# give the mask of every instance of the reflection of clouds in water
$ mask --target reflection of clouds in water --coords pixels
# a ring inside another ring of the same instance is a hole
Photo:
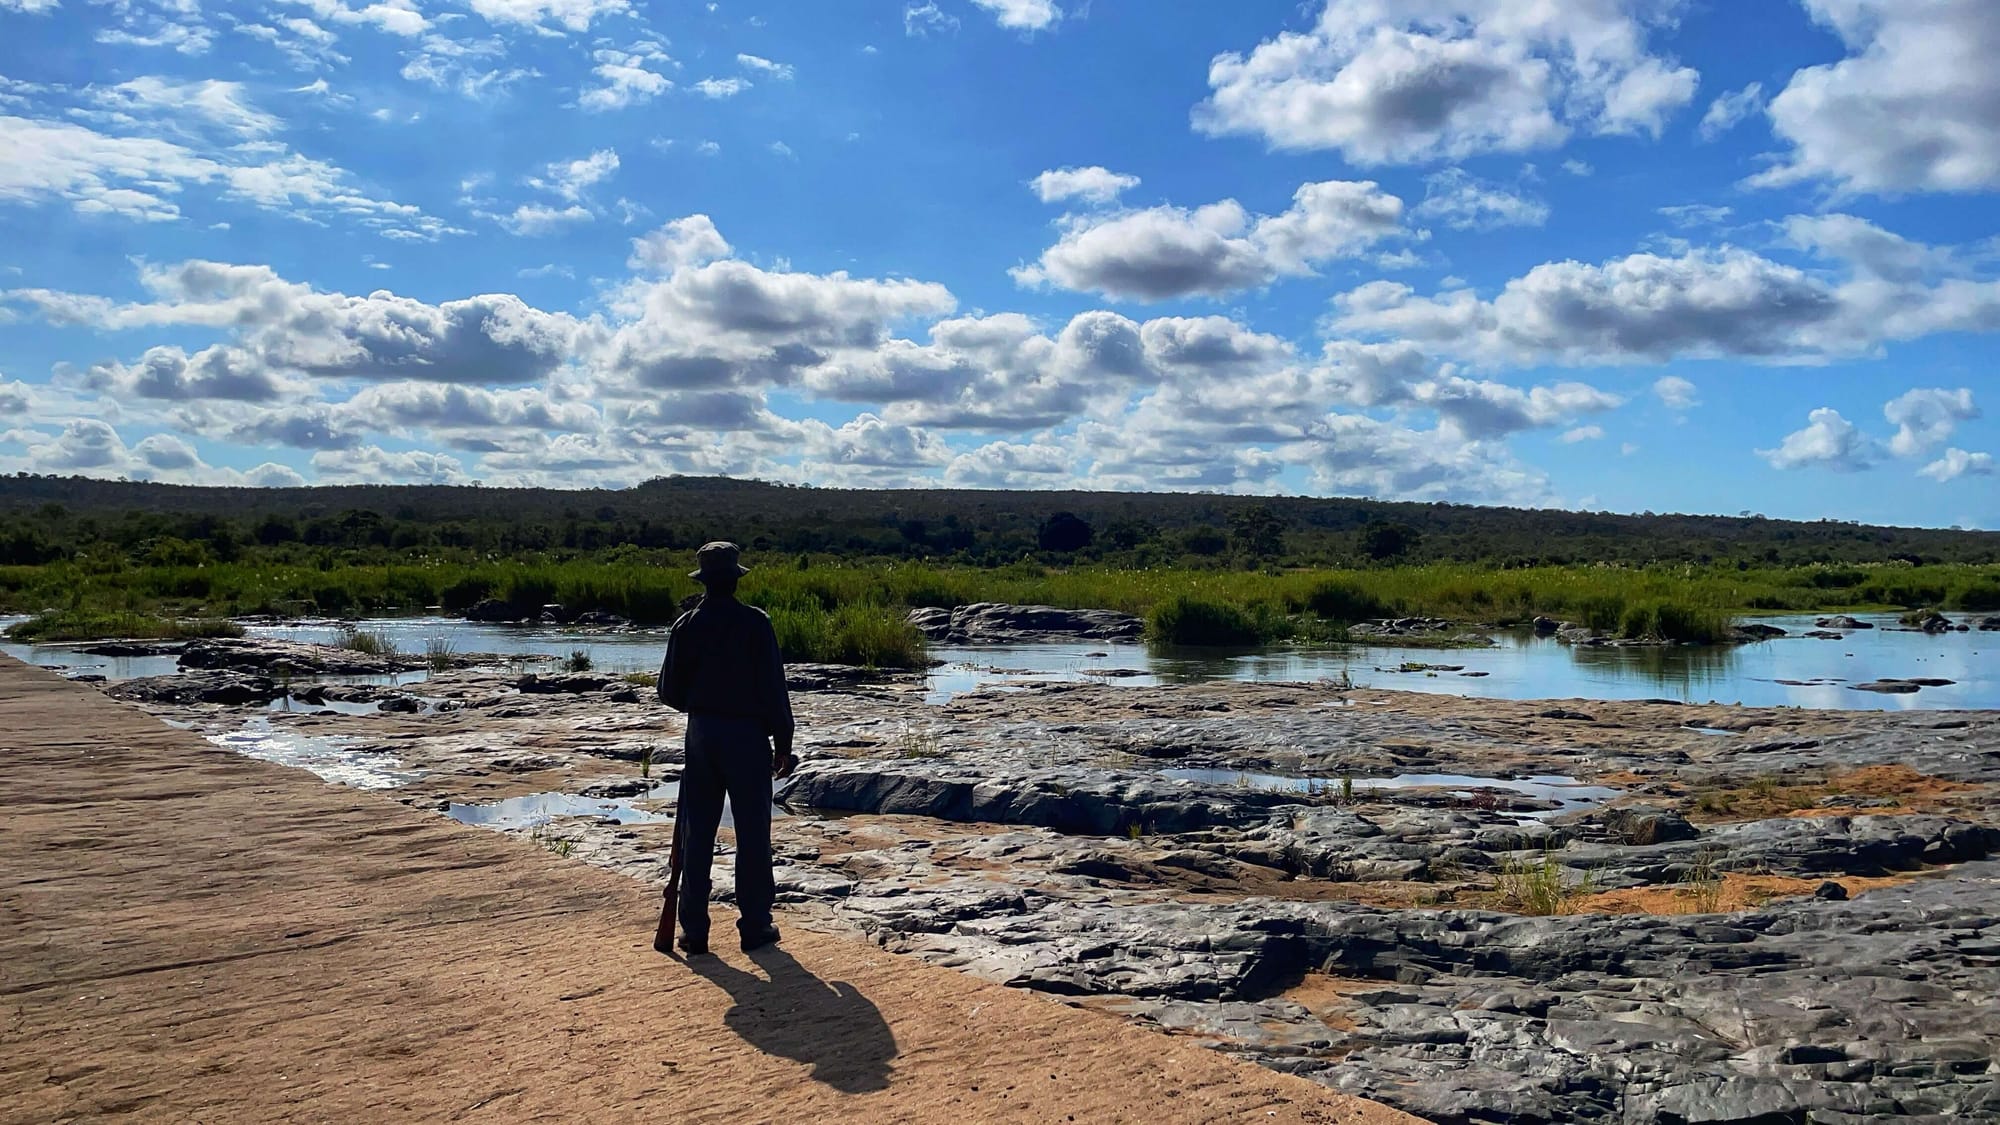
[[[1855,631],[1839,642],[1797,636],[1814,626],[1810,618],[1760,618],[1795,635],[1757,644],[1722,646],[1577,647],[1519,632],[1501,633],[1492,648],[1436,649],[1379,646],[1320,649],[1281,648],[1251,652],[1149,649],[1139,645],[1070,644],[936,649],[933,654],[952,663],[931,676],[931,702],[941,702],[959,692],[1027,683],[1019,669],[1038,668],[1044,680],[1101,682],[1124,686],[1215,681],[1311,681],[1349,677],[1357,686],[1492,698],[1679,699],[1691,702],[1862,710],[1901,710],[2000,707],[2000,676],[1988,650],[2000,650],[2000,635],[1973,633],[1933,636],[1881,628]],[[1958,681],[1953,687],[1925,689],[1917,695],[1881,695],[1851,690],[1846,683],[1929,675]],[[1457,665],[1482,676],[1398,671],[1404,663]],[[1082,675],[1083,668],[1138,670],[1146,674],[1128,678]],[[1834,679],[1840,683],[1791,686],[1776,681]],[[1893,626],[1892,614],[1865,619]]]
[[[657,670],[663,656],[666,637],[665,627],[613,631],[534,624],[481,624],[448,617],[372,618],[354,624],[360,629],[380,634],[400,652],[423,654],[433,641],[443,643],[456,653],[527,654],[560,659],[579,649],[591,654],[594,671],[619,673]],[[290,640],[319,644],[339,644],[340,626],[331,621],[248,627],[248,635],[254,638]]]
[[[308,770],[329,783],[365,789],[389,789],[406,785],[420,778],[423,773],[400,768],[403,763],[392,757],[350,749],[353,738],[308,735],[288,728],[275,727],[260,715],[237,731],[207,735],[208,741],[236,753],[280,765]]]
[[[965,691],[1002,689],[1042,681],[1085,682],[1135,687],[1215,681],[1312,681],[1348,677],[1359,686],[1493,698],[1534,699],[1586,698],[1621,699],[1666,698],[1763,706],[1894,710],[2000,707],[2000,634],[1972,632],[1928,635],[1889,628],[1853,631],[1839,641],[1799,637],[1814,626],[1811,616],[1760,618],[1794,635],[1746,646],[1576,647],[1517,631],[1498,634],[1491,649],[1434,649],[1379,646],[1314,649],[1280,647],[1259,651],[1163,650],[1098,642],[991,647],[937,647],[932,654],[947,663],[930,674],[928,700],[937,704]],[[665,629],[612,632],[545,626],[481,625],[450,617],[376,618],[358,625],[383,635],[402,652],[421,653],[436,639],[460,653],[533,653],[558,659],[582,648],[600,672],[654,671],[664,650]],[[0,645],[0,650],[42,664],[62,664],[119,677],[173,673],[173,657],[107,658],[81,656],[71,649]],[[1898,697],[1853,691],[1844,683],[1920,676],[1952,679],[1956,685]],[[250,627],[250,636],[331,644],[340,634],[335,622]],[[1482,676],[1396,672],[1404,662],[1459,665]],[[1842,685],[1790,686],[1777,680],[1843,680]],[[1895,626],[1893,614],[1864,616],[1879,626]],[[406,683],[423,679],[421,672],[401,678]]]

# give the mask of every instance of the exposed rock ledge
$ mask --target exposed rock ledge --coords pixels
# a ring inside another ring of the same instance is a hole
[[[911,611],[908,619],[932,641],[953,644],[1007,644],[1082,641],[1130,642],[1140,640],[1145,629],[1141,618],[1113,611],[1094,609],[1070,609],[1048,606],[977,603],[950,608],[924,608]]]

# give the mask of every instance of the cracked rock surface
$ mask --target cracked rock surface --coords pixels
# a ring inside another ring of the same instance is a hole
[[[1106,1011],[1443,1122],[1695,1122],[2000,1121],[2000,717],[1983,713],[1852,713],[1573,700],[1516,703],[1293,684],[1218,684],[1149,688],[1074,683],[980,692],[930,704],[920,676],[795,675],[803,764],[776,825],[780,900],[801,924],[860,932],[889,950]],[[588,811],[546,824],[503,824],[575,859],[663,882],[682,721],[616,676],[539,692],[497,673],[455,669],[367,698],[422,698],[420,711],[264,710],[268,679],[232,693],[238,673],[198,670],[120,695],[212,735],[258,720],[418,774],[394,798],[429,809],[560,793]]]

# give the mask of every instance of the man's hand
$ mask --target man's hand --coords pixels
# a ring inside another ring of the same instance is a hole
[[[773,768],[773,779],[783,779],[789,777],[796,769],[799,763],[792,746],[791,740],[787,738],[774,741]]]

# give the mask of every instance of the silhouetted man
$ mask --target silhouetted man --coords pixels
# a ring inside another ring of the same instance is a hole
[[[793,748],[794,725],[775,631],[766,613],[736,600],[737,581],[747,570],[739,564],[740,550],[734,543],[710,542],[697,551],[698,569],[690,574],[706,587],[701,603],[674,623],[658,683],[660,700],[688,715],[676,831],[684,866],[677,908],[682,952],[692,955],[708,952],[708,905],[715,840],[726,794],[733,813],[737,851],[735,874],[741,946],[746,951],[769,945],[780,937],[771,917],[774,892],[770,838],[771,779],[788,776],[796,766]]]

